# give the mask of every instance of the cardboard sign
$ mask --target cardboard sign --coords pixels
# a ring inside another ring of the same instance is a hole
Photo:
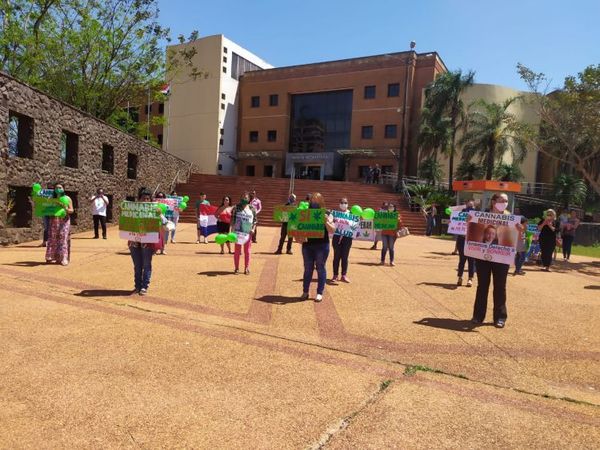
[[[447,233],[450,234],[459,235],[463,236],[466,235],[467,225],[466,220],[469,212],[457,212],[453,211],[450,216],[450,220],[448,225],[448,229]]]
[[[280,222],[284,223],[289,221],[289,213],[297,209],[297,206],[285,205],[275,205],[273,213],[273,221]]]
[[[165,198],[163,199],[156,199],[156,202],[164,204],[167,206],[167,211],[165,215],[167,219],[172,221],[173,219],[174,213],[176,209],[178,204],[176,199],[170,198]]]
[[[158,204],[153,202],[137,202],[125,201],[121,203],[121,213],[119,219],[119,235],[121,239],[144,243],[158,243],[160,230],[161,226],[160,219],[157,213]]]
[[[358,224],[358,226],[355,231],[354,240],[369,241],[373,242],[375,240],[376,234],[374,227],[374,220],[363,220],[361,219]]]
[[[167,199],[171,199],[175,200],[175,211],[179,212],[180,211],[179,207],[181,202],[183,201],[183,197],[181,196],[179,196],[167,195]]]
[[[467,227],[465,247],[464,252],[466,256],[491,262],[510,265],[514,263],[519,236],[519,231],[517,227],[520,223],[521,216],[475,211],[469,211],[467,219]]]
[[[252,230],[253,219],[254,219],[252,214],[247,213],[244,211],[238,211],[235,217],[235,221],[233,229],[237,235],[237,239],[236,244],[243,245],[249,241]]]
[[[34,208],[34,215],[37,217],[51,216],[52,217],[56,216],[57,213],[64,208],[60,202],[58,198],[48,197],[36,195],[33,196]]]
[[[374,226],[375,230],[396,230],[398,226],[398,212],[376,211],[374,221]]]
[[[325,209],[297,209],[289,214],[288,229],[288,234],[298,239],[311,238],[323,238],[325,231],[325,227],[326,213]]]
[[[336,227],[334,235],[346,237],[353,238],[359,223],[360,217],[356,215],[352,214],[348,212],[337,211],[333,210],[332,213],[333,217],[333,221]]]

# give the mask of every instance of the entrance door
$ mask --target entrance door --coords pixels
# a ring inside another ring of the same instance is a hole
[[[296,178],[303,179],[319,180],[323,180],[324,173],[322,165],[315,165],[295,164],[295,172]]]
[[[308,177],[306,178],[313,180],[322,180],[322,167],[320,166],[308,166]]]

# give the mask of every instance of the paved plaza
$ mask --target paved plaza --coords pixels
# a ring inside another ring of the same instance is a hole
[[[294,255],[273,256],[280,229],[260,228],[258,244],[252,246],[251,275],[233,275],[233,256],[220,254],[217,244],[195,244],[195,225],[180,224],[176,244],[167,245],[167,255],[154,257],[149,296],[131,295],[133,272],[130,255],[116,228],[109,228],[109,240],[93,240],[91,232],[74,235],[70,266],[46,265],[39,241],[0,249],[0,448],[335,448],[598,448],[600,440],[600,261],[575,255],[567,266],[560,261],[550,274],[528,265],[526,276],[508,277],[508,325],[497,330],[491,322],[491,298],[485,325],[474,328],[470,322],[476,287],[455,287],[457,256],[451,256],[453,242],[412,235],[396,242],[396,267],[379,266],[379,252],[369,250],[369,243],[355,242],[350,255],[349,284],[327,285],[323,302],[301,301],[302,258],[299,246],[294,244]]]

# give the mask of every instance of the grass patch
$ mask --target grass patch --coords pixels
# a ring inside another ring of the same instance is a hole
[[[384,391],[385,390],[391,385],[392,381],[393,380],[389,379],[382,382],[381,381],[380,388],[380,392]]]
[[[596,244],[592,246],[573,245],[572,250],[572,254],[576,255],[596,258],[600,258],[600,244]],[[559,251],[560,254],[560,248]]]

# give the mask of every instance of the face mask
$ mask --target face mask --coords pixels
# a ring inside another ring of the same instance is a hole
[[[55,193],[60,196],[62,196],[64,194],[64,190],[62,189],[55,189]]]
[[[249,201],[246,199],[241,199],[240,202],[241,205],[244,206],[248,205]]]
[[[310,208],[313,209],[319,209],[320,207],[321,206],[317,203],[313,202],[310,203]]]
[[[497,202],[495,205],[496,210],[501,211],[507,210],[506,209],[508,205],[506,202]]]
[[[346,203],[340,203],[339,206],[342,211],[343,211],[347,210],[348,206],[348,204]]]
[[[392,208],[388,208],[388,212],[394,212],[394,209]]]

